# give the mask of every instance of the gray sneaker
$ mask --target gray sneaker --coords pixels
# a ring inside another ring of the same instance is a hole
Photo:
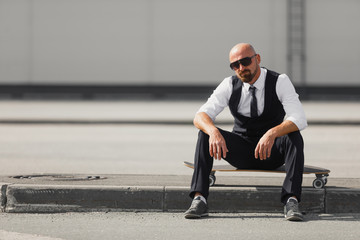
[[[198,198],[193,199],[192,203],[190,207],[185,213],[185,218],[190,219],[195,219],[208,216],[209,215],[208,210],[208,206],[199,198],[201,197],[196,197]]]
[[[298,202],[294,199],[290,199],[286,204],[284,207],[284,212],[286,220],[293,221],[301,221],[303,220],[303,216],[301,212],[299,211]]]

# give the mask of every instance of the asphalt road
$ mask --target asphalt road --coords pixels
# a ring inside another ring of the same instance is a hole
[[[283,239],[320,239],[336,240],[340,239],[357,240],[360,235],[360,230],[358,226],[360,219],[360,214],[341,214],[331,215],[327,214],[317,215],[307,215],[305,222],[290,222],[285,220],[282,214],[264,214],[260,213],[254,214],[245,213],[233,214],[213,214],[208,218],[197,220],[188,220],[184,218],[182,213],[146,213],[123,212],[119,213],[77,213],[55,214],[0,214],[0,239],[35,240],[44,240],[67,239],[71,240],[126,239],[171,239],[175,240],[192,239],[270,239],[278,240]]]

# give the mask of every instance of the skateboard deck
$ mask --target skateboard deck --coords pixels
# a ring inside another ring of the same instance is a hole
[[[226,165],[214,165],[209,177],[210,182],[210,186],[214,185],[216,180],[215,173],[216,171],[229,172],[255,172],[276,173],[285,173],[285,165],[283,165],[278,168],[272,170],[252,169],[238,169],[235,167],[228,164]],[[313,187],[316,188],[322,188],[326,185],[327,181],[327,177],[329,176],[330,170],[323,168],[313,166],[305,165],[303,174],[315,174],[316,178],[313,182]],[[194,164],[186,161],[184,161],[184,165],[188,167],[193,169],[194,168]]]

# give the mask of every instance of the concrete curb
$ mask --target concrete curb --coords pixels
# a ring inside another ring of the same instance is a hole
[[[163,203],[164,187],[146,187],[106,186],[82,186],[60,185],[19,185],[7,186],[6,195],[7,200],[5,208],[5,212],[14,213],[46,213],[69,212],[108,211],[118,210],[123,211],[127,210],[131,211],[138,210],[154,210],[160,211],[163,207]]]
[[[155,186],[115,186],[51,185],[3,184],[1,187],[1,202],[3,211],[9,213],[48,213],[71,212],[92,212],[97,211],[101,212],[114,211],[184,211],[189,207],[191,200],[188,196],[189,187]],[[279,200],[281,189],[280,187],[212,187],[210,196],[209,201],[210,212],[282,212],[283,208]],[[303,200],[300,206],[302,211],[309,213],[347,213],[360,211],[360,189],[340,189],[336,188],[314,189],[305,187],[303,190]]]
[[[1,212],[5,211],[5,208],[7,201],[6,193],[7,187],[9,184],[7,183],[0,183],[0,205],[1,203],[0,208]]]
[[[326,209],[328,213],[359,213],[360,211],[360,189],[344,189],[328,188],[326,194]]]

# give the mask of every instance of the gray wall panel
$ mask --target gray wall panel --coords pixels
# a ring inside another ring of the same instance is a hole
[[[228,66],[228,52],[233,45],[239,42],[251,42],[262,56],[262,65],[280,72],[287,72],[287,7],[287,0],[223,0],[92,0],[0,0],[0,83],[48,84],[155,85],[202,85],[215,84],[233,73]],[[306,2],[306,30],[307,62],[306,85],[360,85],[357,75],[357,69],[360,64],[360,31],[356,24],[360,21],[360,1],[352,0],[315,0]],[[293,79],[296,85],[301,79]]]
[[[359,45],[360,41],[360,1],[354,0],[346,0],[342,1],[332,0],[317,0],[313,1],[307,1],[307,66],[308,70],[307,77],[307,85],[354,85],[360,86],[360,81],[358,71],[360,64],[360,49]]]

